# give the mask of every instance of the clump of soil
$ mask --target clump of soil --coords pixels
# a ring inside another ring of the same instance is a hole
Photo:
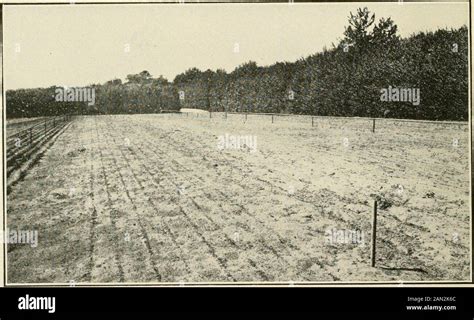
[[[371,194],[370,197],[377,201],[377,207],[383,210],[387,209],[393,206],[402,206],[406,204],[409,200],[407,192],[402,185],[398,184],[394,184],[387,188],[382,187],[380,192],[377,194]]]
[[[80,154],[86,151],[86,148],[83,146],[75,150],[73,150],[67,153],[67,156],[72,157],[76,157]]]

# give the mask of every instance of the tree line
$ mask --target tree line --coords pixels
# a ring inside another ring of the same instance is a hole
[[[180,108],[177,91],[171,83],[162,77],[154,78],[146,71],[140,73],[128,75],[125,84],[119,79],[110,80],[103,84],[95,84],[85,88],[69,88],[54,86],[46,88],[7,90],[6,95],[7,104],[6,113],[7,118],[50,116],[55,116],[65,114],[113,114],[136,113],[158,113],[165,109],[176,110]],[[93,101],[84,99],[84,95],[74,96],[74,92],[82,89],[92,90],[94,97]],[[69,93],[71,97],[68,102]]]
[[[278,62],[270,66],[262,67],[252,61],[242,64],[230,73],[220,69],[202,71],[196,68],[192,68],[176,76],[172,83],[162,77],[154,78],[146,71],[133,75],[128,75],[125,84],[119,79],[109,81],[102,85],[95,85],[96,103],[92,106],[79,102],[50,103],[55,88],[7,90],[7,117],[48,115],[68,112],[88,114],[107,113],[150,113],[183,108],[195,108],[214,111],[306,114],[310,115],[337,116],[381,117],[440,120],[468,120],[468,33],[467,26],[449,30],[443,28],[433,32],[421,32],[402,39],[398,34],[398,27],[391,18],[377,18],[365,7],[350,14],[342,39],[330,48],[294,62]],[[408,101],[393,99],[389,101],[381,99],[382,91],[388,88],[397,88],[418,90],[420,100],[418,104]]]

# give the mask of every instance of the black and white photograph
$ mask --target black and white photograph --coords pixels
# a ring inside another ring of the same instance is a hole
[[[57,285],[66,286],[111,285],[285,285],[389,284],[397,287],[409,284],[472,283],[472,237],[469,2],[398,2],[250,3],[166,3],[116,4],[3,5],[3,94],[4,246],[6,285]]]

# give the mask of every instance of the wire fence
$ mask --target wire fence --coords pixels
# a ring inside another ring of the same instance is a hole
[[[7,177],[17,168],[26,161],[47,141],[59,131],[68,123],[72,120],[72,115],[66,115],[43,119],[35,123],[27,128],[17,132],[9,136],[6,141],[6,153],[7,173]]]
[[[239,116],[240,119],[244,121],[248,121],[259,118],[268,118],[269,123],[275,123],[283,121],[290,121],[294,119],[301,123],[302,122],[306,123],[312,127],[316,127],[322,124],[332,124],[335,126],[347,125],[352,123],[354,124],[363,122],[367,123],[366,127],[374,133],[379,128],[387,126],[408,126],[412,124],[417,126],[422,125],[446,125],[450,126],[455,125],[462,127],[470,125],[468,121],[445,121],[425,120],[407,119],[385,118],[355,117],[347,117],[303,115],[278,113],[256,113],[234,112],[205,112],[179,112],[182,114],[186,114],[186,117],[218,119],[220,118],[225,119],[229,118],[229,116]],[[173,113],[177,113],[175,109]]]

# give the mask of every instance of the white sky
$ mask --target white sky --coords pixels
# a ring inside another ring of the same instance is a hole
[[[4,84],[6,89],[44,87],[53,85],[82,86],[118,78],[124,79],[127,74],[148,70],[155,77],[162,75],[172,81],[176,75],[194,66],[202,70],[222,68],[230,72],[237,66],[249,60],[256,61],[258,65],[269,65],[279,61],[293,61],[320,51],[341,39],[350,11],[355,12],[358,7],[367,6],[378,18],[391,16],[399,27],[399,34],[404,37],[416,32],[448,27],[457,28],[468,23],[468,3],[362,3],[312,3],[290,5],[286,4],[223,4],[89,5],[9,6],[4,8]],[[234,53],[235,43],[239,43],[240,53]],[[125,51],[126,45],[130,45],[130,52]]]

